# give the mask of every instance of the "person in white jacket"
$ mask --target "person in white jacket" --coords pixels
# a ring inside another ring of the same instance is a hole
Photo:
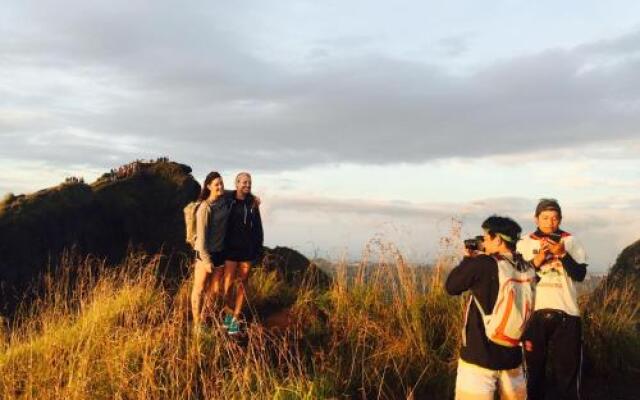
[[[535,214],[536,231],[528,235],[518,242],[517,251],[535,266],[539,278],[536,293],[534,312],[524,336],[524,346],[528,400],[544,399],[548,385],[545,381],[546,367],[547,363],[551,363],[556,390],[561,399],[579,399],[582,353],[582,330],[575,283],[584,280],[587,266],[585,250],[572,234],[560,229],[562,213],[559,203],[554,199],[541,199],[536,207]]]

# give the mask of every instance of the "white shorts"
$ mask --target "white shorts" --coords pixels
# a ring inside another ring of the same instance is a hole
[[[517,400],[526,398],[526,383],[523,371],[522,366],[509,370],[493,370],[484,368],[464,361],[459,359],[457,371],[455,394],[455,400],[494,400],[494,392],[498,391],[502,400]]]

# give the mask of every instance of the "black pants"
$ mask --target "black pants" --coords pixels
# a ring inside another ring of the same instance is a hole
[[[579,399],[579,388],[582,358],[582,332],[581,321],[579,317],[571,316],[561,311],[555,310],[538,310],[533,314],[526,332],[524,344],[527,379],[527,391],[529,400],[545,400],[545,392],[550,386],[545,380],[547,362],[551,362],[554,391],[562,399]]]

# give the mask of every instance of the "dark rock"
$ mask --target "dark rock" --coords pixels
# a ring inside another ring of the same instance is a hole
[[[39,276],[48,268],[55,270],[61,253],[66,249],[73,249],[78,254],[89,254],[103,258],[110,264],[117,264],[133,249],[152,254],[160,253],[173,254],[176,261],[171,268],[176,268],[191,253],[184,239],[183,207],[198,196],[200,186],[190,174],[192,168],[178,163],[164,161],[160,162],[141,163],[134,173],[117,179],[106,174],[91,185],[82,183],[64,184],[25,196],[10,196],[0,209],[0,293],[3,300],[0,306],[0,312],[10,314],[17,302],[21,301],[30,282]]]
[[[607,294],[617,290],[623,290],[628,287],[635,289],[636,300],[640,301],[640,239],[624,249],[617,258],[615,263],[610,269],[607,276],[592,293],[589,300],[590,308],[595,307],[603,302]]]
[[[623,250],[618,257],[615,264],[611,268],[608,275],[610,279],[616,280],[616,281],[625,279],[640,283],[640,239]]]
[[[269,270],[278,270],[285,281],[290,285],[299,286],[303,283],[324,289],[330,285],[331,279],[327,273],[320,269],[317,265],[295,250],[285,247],[276,247],[273,249],[265,248],[262,265]]]

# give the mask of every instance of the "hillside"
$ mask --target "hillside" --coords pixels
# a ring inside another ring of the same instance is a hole
[[[28,195],[14,196],[9,194],[0,205],[0,287],[5,302],[3,311],[8,312],[22,296],[25,288],[32,279],[38,276],[48,267],[55,269],[62,251],[73,247],[76,254],[89,254],[106,259],[110,265],[120,262],[130,248],[143,251],[149,254],[162,253],[183,254],[187,249],[184,242],[183,207],[197,196],[200,186],[192,176],[190,167],[163,159],[153,162],[135,162],[105,174],[92,184],[86,184],[80,179],[72,178],[57,186]]]
[[[613,282],[616,282],[627,279],[631,279],[637,287],[640,287],[640,239],[624,249],[617,258],[615,263],[610,270],[608,275],[608,279]]]
[[[640,239],[625,248],[618,256],[615,263],[610,269],[606,277],[593,292],[590,299],[590,303],[594,306],[598,306],[604,303],[609,303],[610,307],[614,302],[627,301],[631,301],[634,303],[640,303]],[[621,296],[623,292],[627,297]]]

